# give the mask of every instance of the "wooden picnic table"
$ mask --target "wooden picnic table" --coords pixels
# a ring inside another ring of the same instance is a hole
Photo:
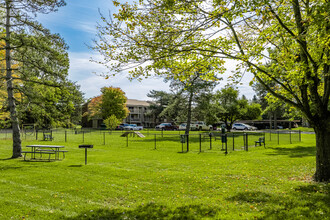
[[[59,160],[60,158],[59,154],[60,154],[61,151],[63,154],[63,158],[65,157],[64,154],[64,153],[68,151],[62,150],[60,150],[64,148],[64,146],[50,145],[49,145],[28,145],[25,147],[31,148],[31,151],[22,151],[22,153],[25,153],[24,159],[25,161],[26,154],[29,153],[31,154],[31,159],[36,159],[36,154],[40,154],[42,157],[42,154],[46,154],[49,155],[49,161],[52,154],[56,155],[55,156],[55,160]]]

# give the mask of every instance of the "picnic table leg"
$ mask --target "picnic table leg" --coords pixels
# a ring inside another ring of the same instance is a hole
[[[31,153],[31,157],[32,155],[33,154],[33,159],[37,159],[35,158],[36,148],[36,147],[32,147],[32,151],[33,153]]]

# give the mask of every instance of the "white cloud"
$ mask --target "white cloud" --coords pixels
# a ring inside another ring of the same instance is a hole
[[[127,98],[132,99],[144,100],[148,100],[147,94],[151,90],[155,89],[156,90],[162,90],[169,91],[168,86],[159,79],[158,80],[154,79],[146,79],[141,82],[135,81],[129,81],[127,78],[118,76],[115,78],[106,79],[102,77],[95,75],[91,75],[90,77],[77,82],[81,85],[81,89],[85,94],[85,98],[89,98],[94,97],[100,95],[100,89],[105,86],[109,86],[118,87],[122,89],[126,94]]]
[[[120,87],[126,94],[127,98],[132,99],[148,100],[147,94],[151,90],[160,90],[169,91],[168,85],[163,82],[162,79],[156,78],[145,79],[140,82],[136,80],[130,81],[124,73],[120,75],[106,79],[96,74],[107,72],[107,70],[104,66],[89,61],[91,56],[95,58],[100,57],[99,55],[92,53],[78,53],[70,52],[69,54],[70,60],[69,79],[78,83],[81,87],[82,92],[85,94],[85,98],[89,98],[100,95],[100,89],[105,86],[109,86]]]
[[[70,61],[69,79],[78,83],[81,87],[82,92],[85,93],[85,98],[89,98],[100,95],[100,89],[105,86],[109,86],[120,87],[126,94],[127,98],[131,99],[148,100],[147,94],[151,90],[160,90],[169,91],[169,86],[160,78],[153,78],[145,79],[140,82],[136,80],[131,81],[127,79],[127,74],[122,74],[106,79],[96,74],[100,74],[108,71],[104,66],[89,61],[91,57],[98,60],[102,60],[102,56],[92,51],[90,53],[84,52],[80,53],[74,52],[69,52]],[[245,95],[248,99],[252,99],[253,95],[255,94],[253,90],[249,85],[249,83],[253,77],[251,73],[245,73],[245,74],[241,81],[243,85],[236,85],[240,91],[240,95]],[[227,65],[227,72],[221,76],[225,79],[216,87],[217,90],[223,88],[228,82],[227,78],[235,68],[235,63],[230,61]]]
[[[97,33],[96,26],[96,22],[94,21],[78,21],[80,22],[75,22],[75,26],[72,26],[76,29],[84,32],[87,33],[95,35]]]

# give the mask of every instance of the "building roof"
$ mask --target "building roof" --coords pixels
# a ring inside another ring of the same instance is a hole
[[[127,99],[126,105],[129,106],[143,106],[147,107],[150,106],[151,102],[149,101],[144,101],[133,99]]]

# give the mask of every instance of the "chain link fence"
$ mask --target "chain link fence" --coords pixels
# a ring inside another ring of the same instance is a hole
[[[77,130],[73,129],[63,129],[41,130],[37,131],[32,129],[25,129],[21,134],[22,141],[52,141],[58,143],[86,144],[115,146],[122,147],[131,147],[144,149],[148,148],[168,151],[185,152],[211,152],[222,151],[225,153],[232,151],[247,151],[252,147],[266,147],[272,145],[289,144],[296,143],[301,141],[301,132],[289,130],[274,130],[255,132],[232,132],[223,134],[215,131],[211,132],[192,132],[188,135],[184,135],[184,131],[166,131],[144,130],[135,132],[133,131],[110,131],[104,130],[82,129]],[[12,131],[9,129],[4,129],[0,131],[0,139],[12,139]],[[141,137],[137,134],[140,133]]]

